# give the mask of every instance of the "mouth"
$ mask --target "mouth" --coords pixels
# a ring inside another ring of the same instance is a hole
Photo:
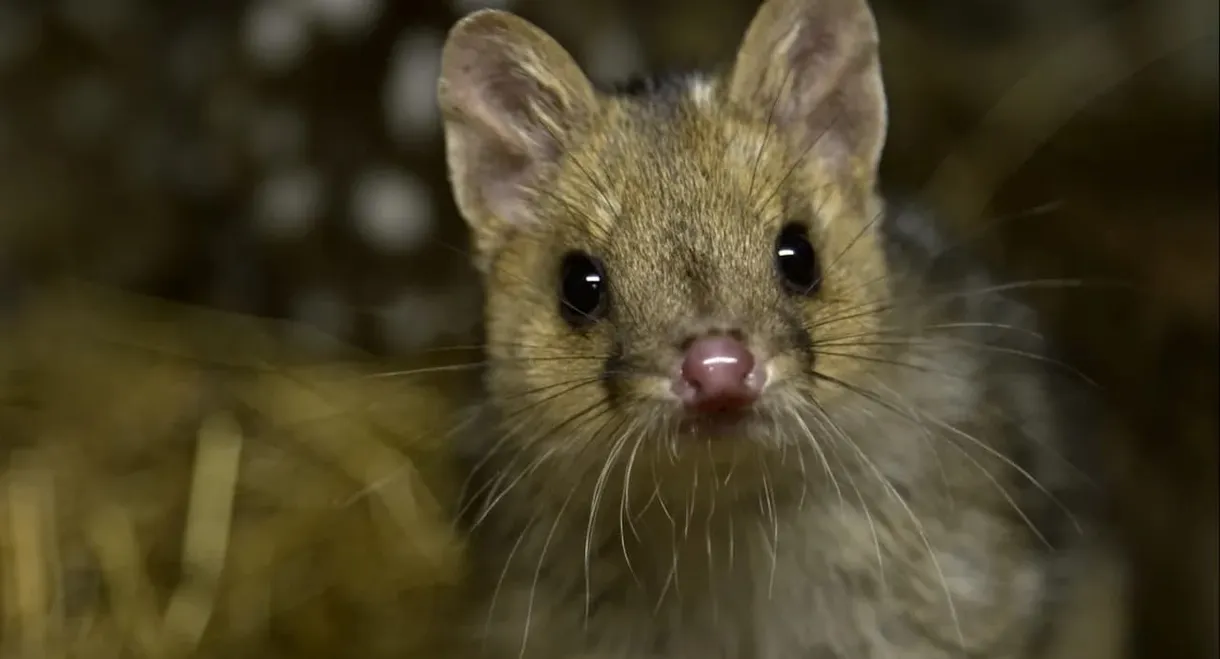
[[[679,421],[679,433],[685,436],[707,441],[725,441],[742,440],[750,433],[757,420],[757,414],[743,410],[717,410],[683,415]]]

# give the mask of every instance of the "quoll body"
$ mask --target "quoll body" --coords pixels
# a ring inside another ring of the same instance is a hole
[[[1073,431],[1036,320],[952,243],[944,243],[924,214],[889,209],[877,194],[876,174],[884,143],[886,111],[873,17],[862,0],[766,0],[746,33],[736,58],[726,69],[598,89],[557,42],[523,19],[494,9],[473,13],[454,26],[443,53],[440,93],[453,191],[470,230],[486,291],[487,400],[463,449],[471,464],[466,506],[475,568],[475,608],[465,628],[470,656],[582,659],[1017,658],[1044,653],[1092,529],[1078,432]]]

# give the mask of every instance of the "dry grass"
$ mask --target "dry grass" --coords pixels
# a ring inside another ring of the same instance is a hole
[[[444,618],[460,577],[460,546],[445,520],[450,482],[437,448],[444,439],[455,397],[397,378],[374,377],[367,367],[317,367],[291,357],[259,321],[171,307],[84,288],[69,288],[39,298],[0,339],[0,545],[0,659],[182,659],[198,657],[361,657],[435,657]]]

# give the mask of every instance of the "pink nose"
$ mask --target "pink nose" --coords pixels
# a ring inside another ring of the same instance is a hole
[[[702,412],[721,412],[738,410],[751,404],[758,397],[763,381],[763,374],[756,367],[754,356],[742,342],[727,336],[715,335],[696,339],[688,348],[680,369],[680,377],[675,381],[674,391],[688,408]]]

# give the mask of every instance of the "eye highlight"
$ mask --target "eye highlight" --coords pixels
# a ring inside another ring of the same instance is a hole
[[[817,254],[809,238],[808,231],[804,226],[798,223],[788,223],[780,231],[775,242],[775,262],[778,277],[785,290],[790,294],[807,296],[817,294],[821,284],[821,268]]]
[[[559,284],[560,304],[560,315],[571,327],[578,328],[588,326],[604,317],[607,305],[607,283],[604,268],[600,261],[585,252],[573,251],[565,255],[560,265],[560,280]]]

